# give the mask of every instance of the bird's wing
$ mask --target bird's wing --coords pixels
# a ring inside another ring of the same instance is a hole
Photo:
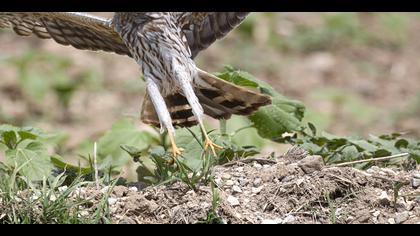
[[[220,39],[223,37],[241,23],[246,17],[250,13],[246,12],[183,12],[178,15],[178,20],[185,34],[192,53],[193,59],[200,51],[205,49],[218,39]]]
[[[110,19],[106,19],[83,13],[47,12],[0,12],[0,28],[11,28],[19,35],[28,36],[33,34],[44,39],[53,38],[58,44],[69,45],[79,49],[90,50],[101,50],[109,52],[113,52],[124,55],[130,55],[130,52],[120,37],[114,30]]]

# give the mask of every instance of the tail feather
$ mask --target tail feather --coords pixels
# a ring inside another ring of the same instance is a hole
[[[260,107],[271,103],[271,97],[240,87],[219,78],[202,70],[198,70],[198,77],[193,85],[196,94],[203,108],[205,114],[217,119],[229,119],[233,114],[240,115],[248,115],[255,111]],[[169,95],[164,98],[173,122],[173,126],[188,127],[193,126],[198,123],[197,119],[194,115],[190,106],[185,96],[179,93]],[[160,127],[160,123],[154,107],[147,93],[143,102],[141,115],[141,119],[144,123]]]
[[[259,107],[270,104],[271,102],[271,98],[258,92],[238,86],[217,77],[211,74],[201,70],[198,70],[198,77],[197,86],[195,87],[196,93],[201,103],[224,112],[223,118],[229,118],[232,114],[241,115],[248,115],[259,109]]]

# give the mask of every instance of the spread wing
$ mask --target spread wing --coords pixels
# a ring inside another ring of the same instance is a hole
[[[44,39],[52,38],[58,43],[64,45],[70,45],[78,49],[91,50],[101,50],[114,53],[131,56],[129,51],[120,37],[113,29],[110,19],[106,19],[83,13],[47,12],[0,12],[0,28],[11,28],[19,35],[25,36],[34,35]]]
[[[208,47],[218,39],[220,39],[223,37],[241,23],[246,17],[250,13],[246,12],[182,12],[178,17],[181,26],[185,34],[192,53],[193,58],[202,50],[206,49]]]

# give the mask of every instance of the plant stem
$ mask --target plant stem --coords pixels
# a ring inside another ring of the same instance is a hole
[[[220,126],[220,131],[222,136],[227,136],[227,121],[225,119],[221,119],[219,122]]]
[[[409,156],[409,153],[401,153],[403,154],[399,154],[390,156],[375,158],[360,160],[348,162],[336,164],[330,165],[331,166],[338,167],[350,165],[355,164],[368,162],[372,161],[387,160],[395,158]]]

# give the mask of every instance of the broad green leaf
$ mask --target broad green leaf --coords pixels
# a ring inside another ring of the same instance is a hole
[[[356,141],[351,141],[351,143],[369,152],[373,152],[378,149],[377,148],[375,145],[374,145],[365,140],[354,140]]]
[[[146,131],[140,131],[135,127],[133,122],[129,119],[125,118],[115,123],[110,130],[106,132],[104,136],[99,139],[98,144],[98,160],[102,162],[103,169],[104,168],[108,168],[110,165],[116,167],[120,167],[124,165],[131,159],[128,153],[121,149],[121,146],[124,145],[132,146],[139,150],[144,150],[148,149],[150,145],[159,143],[159,137],[156,135]]]
[[[21,141],[22,140],[30,139],[33,140],[37,139],[38,136],[35,134],[28,131],[18,131],[18,133],[20,137]]]
[[[294,116],[286,112],[279,107],[275,105],[270,105],[261,108],[256,112],[249,116],[249,118],[253,123],[258,132],[261,137],[269,139],[273,139],[281,137],[283,133],[297,131],[301,130],[301,124],[299,120]]]
[[[72,171],[76,173],[87,174],[91,173],[94,171],[89,167],[81,167],[66,163],[62,157],[58,155],[55,155],[51,156],[51,163],[56,167],[63,170],[68,170]]]
[[[31,142],[25,147],[19,147],[13,150],[6,150],[6,164],[15,168],[20,168],[19,174],[26,177],[31,181],[38,181],[43,179],[43,177],[48,177],[51,173],[53,166],[50,161],[50,158],[47,151],[46,147],[42,143],[38,142]]]
[[[14,131],[6,131],[2,133],[2,139],[5,145],[10,149],[14,149],[17,143],[17,139],[16,132]]]
[[[343,159],[343,161],[353,161],[359,159],[360,155],[359,152],[356,147],[352,145],[352,146],[345,147],[342,151]]]
[[[193,170],[198,170],[202,165],[202,161],[201,156],[203,152],[203,148],[200,143],[202,142],[202,135],[200,129],[196,126],[189,129],[195,134],[198,139],[198,142],[196,139],[186,128],[176,130],[176,142],[178,146],[184,149],[182,156],[184,159],[183,163]]]

